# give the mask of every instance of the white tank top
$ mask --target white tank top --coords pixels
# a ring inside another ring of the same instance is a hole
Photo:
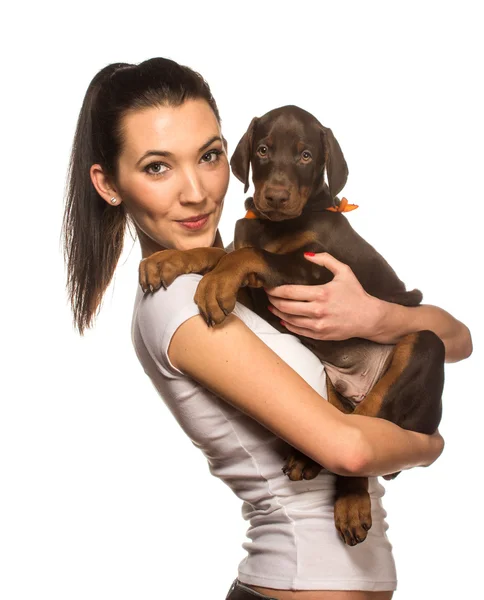
[[[132,324],[132,339],[136,353],[144,369],[175,418],[192,441],[206,455],[211,473],[226,483],[243,502],[242,515],[249,522],[248,539],[243,545],[248,554],[239,565],[238,577],[241,582],[280,589],[393,589],[396,576],[390,545],[386,535],[385,512],[380,502],[385,490],[375,478],[370,479],[373,525],[365,542],[354,547],[348,547],[338,538],[333,517],[334,476],[324,469],[314,480],[292,482],[281,471],[290,446],[257,422],[218,397],[178,370],[170,362],[167,351],[173,334],[182,323],[199,312],[193,298],[201,275],[182,275],[166,290],[161,289],[153,294],[143,295],[140,286],[136,295]],[[326,382],[324,369],[319,360],[293,335],[280,333],[251,310],[237,302],[234,312],[250,329],[297,372],[322,396],[326,396]]]

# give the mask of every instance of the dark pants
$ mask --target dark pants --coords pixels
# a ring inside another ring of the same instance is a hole
[[[226,597],[226,600],[257,600],[255,599],[278,600],[274,598],[267,596],[256,591],[247,586],[242,583],[237,579],[235,579]]]

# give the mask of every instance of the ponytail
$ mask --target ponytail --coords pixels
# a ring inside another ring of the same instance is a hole
[[[89,167],[98,162],[105,163],[96,147],[93,118],[98,94],[103,83],[113,75],[118,68],[129,66],[125,64],[112,64],[100,71],[91,82],[83,102],[77,124],[68,171],[66,201],[62,230],[64,250],[64,259],[67,266],[67,290],[76,327],[81,335],[91,326],[100,306],[104,293],[111,281],[123,248],[127,217],[124,204],[113,208],[100,197],[91,180]]]

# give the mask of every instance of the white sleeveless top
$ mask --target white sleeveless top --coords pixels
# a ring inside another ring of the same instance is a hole
[[[334,476],[324,469],[314,480],[292,482],[281,471],[290,446],[257,422],[218,397],[178,370],[170,362],[167,352],[173,334],[182,323],[199,312],[193,298],[201,275],[182,275],[167,289],[144,295],[140,287],[136,296],[132,324],[132,339],[136,353],[145,371],[180,425],[193,442],[206,456],[211,473],[226,483],[243,502],[242,515],[249,523],[246,542],[242,545],[248,553],[237,568],[240,582],[278,589],[391,590],[396,588],[395,566],[386,532],[385,512],[380,499],[385,491],[375,478],[370,479],[373,525],[365,542],[354,547],[348,547],[338,538],[333,519]],[[322,396],[326,395],[325,371],[319,360],[293,335],[280,333],[251,310],[237,302],[234,312],[250,329],[297,372]]]

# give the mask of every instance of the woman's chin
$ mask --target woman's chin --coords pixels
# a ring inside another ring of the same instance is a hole
[[[207,231],[201,232],[197,235],[192,235],[186,238],[178,240],[176,247],[181,250],[190,250],[195,248],[206,247],[211,247],[215,240],[216,234],[216,230],[212,231]]]

